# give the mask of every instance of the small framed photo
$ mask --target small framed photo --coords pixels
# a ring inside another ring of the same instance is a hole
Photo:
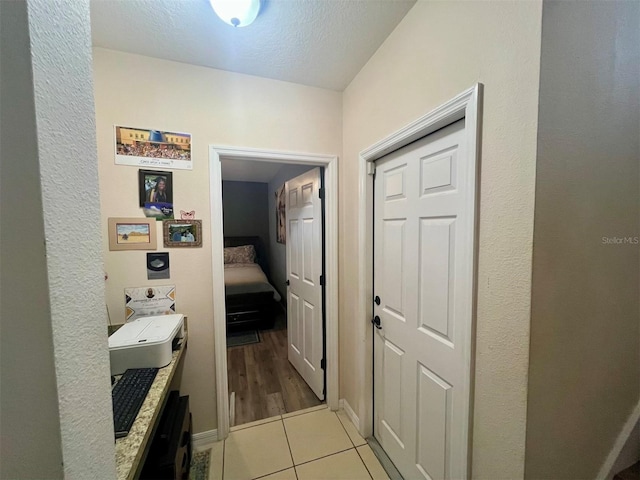
[[[172,177],[172,172],[145,170],[140,169],[139,172],[139,206],[144,207],[145,203],[166,203],[173,204]]]
[[[156,220],[152,218],[112,218],[108,219],[109,250],[113,251],[126,250],[156,250]]]
[[[165,247],[202,247],[202,220],[163,220],[163,235]]]

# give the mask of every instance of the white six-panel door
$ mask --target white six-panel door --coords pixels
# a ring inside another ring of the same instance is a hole
[[[318,397],[324,400],[324,372],[320,366],[323,354],[322,301],[322,287],[320,281],[322,270],[322,211],[320,195],[320,168],[315,168],[285,183],[286,209],[286,251],[287,277],[289,284],[287,295],[288,347],[288,356],[289,360]]]
[[[374,296],[379,297],[374,304],[374,313],[380,320],[380,329],[374,328],[374,434],[402,475],[408,479],[462,479],[467,477],[470,397],[470,369],[472,326],[475,201],[475,159],[464,148],[464,119],[386,156],[376,163],[374,209]]]

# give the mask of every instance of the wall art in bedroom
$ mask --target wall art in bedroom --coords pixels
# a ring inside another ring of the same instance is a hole
[[[114,132],[115,163],[121,165],[154,167],[192,170],[191,145],[191,134],[186,133],[122,126],[115,125]]]
[[[202,247],[202,220],[163,220],[163,238],[165,247]]]
[[[276,200],[276,241],[279,243],[286,244],[286,213],[285,186],[283,183],[282,187],[275,192]]]
[[[163,171],[139,170],[139,204],[143,209],[145,216],[155,218],[159,220],[174,218],[172,180],[172,173]]]

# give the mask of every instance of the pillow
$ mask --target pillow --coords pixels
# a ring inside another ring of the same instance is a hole
[[[224,264],[243,263],[255,263],[256,254],[255,249],[253,245],[243,245],[245,246],[229,247],[224,248]]]

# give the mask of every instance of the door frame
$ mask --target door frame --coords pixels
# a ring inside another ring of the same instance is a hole
[[[358,404],[359,422],[359,432],[365,439],[373,435],[373,401],[374,397],[373,376],[373,327],[371,323],[373,316],[373,217],[374,200],[373,195],[374,188],[373,175],[375,171],[375,161],[421,138],[461,119],[465,118],[465,139],[467,150],[473,156],[478,169],[476,174],[475,233],[474,245],[476,250],[473,269],[472,332],[470,356],[467,360],[470,374],[470,390],[468,423],[469,427],[469,460],[471,449],[474,384],[475,337],[475,325],[477,306],[477,261],[479,214],[479,193],[483,84],[478,83],[425,115],[365,149],[359,153],[359,205],[358,243],[361,247],[358,255],[360,287],[356,318],[360,319],[357,325],[356,358],[358,371],[361,372]]]
[[[339,407],[338,322],[338,157],[333,155],[309,154],[227,146],[209,145],[211,233],[213,300],[213,314],[217,409],[217,432],[218,440],[225,439],[229,433],[229,404],[227,362],[226,325],[224,275],[224,247],[221,160],[244,160],[324,167],[325,203],[325,263],[326,279],[325,284],[326,302],[325,309],[326,327],[324,340],[326,347],[326,401],[329,408],[336,411]]]

